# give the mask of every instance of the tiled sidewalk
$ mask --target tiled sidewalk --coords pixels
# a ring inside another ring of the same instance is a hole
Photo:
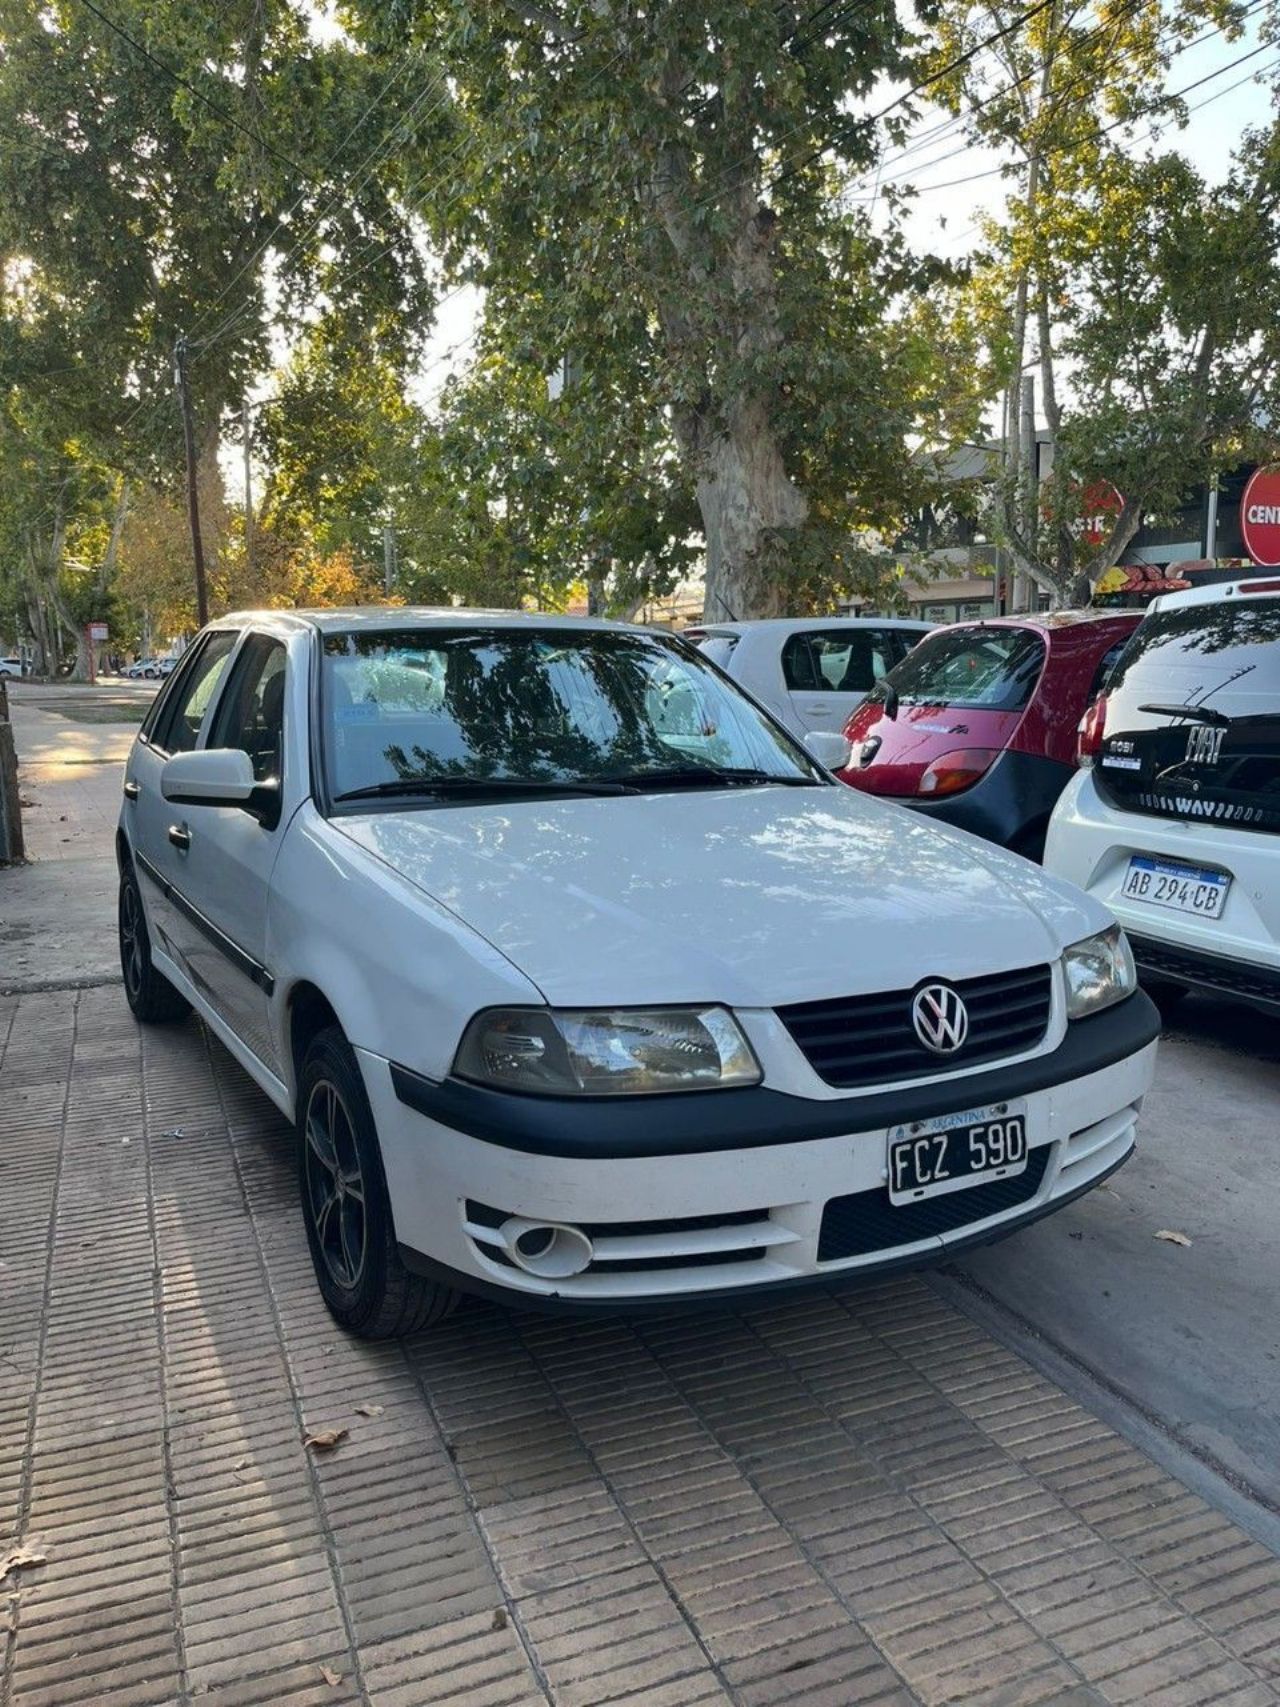
[[[17,1539],[48,1562],[12,1573],[0,1595],[4,1703],[17,1707],[170,1703],[502,1707],[551,1702],[567,1707],[895,1703],[1273,1703],[1280,1699],[1280,1562],[939,1299],[922,1279],[709,1315],[579,1323],[467,1305],[448,1325],[402,1346],[354,1344],[333,1327],[315,1293],[294,1197],[289,1132],[198,1024],[140,1034],[116,989],[0,1000],[0,1561]],[[350,1431],[327,1456],[303,1448],[308,1429]]]

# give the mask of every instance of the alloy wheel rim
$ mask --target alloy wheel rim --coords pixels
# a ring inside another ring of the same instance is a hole
[[[143,948],[138,896],[132,883],[126,883],[122,896],[121,921],[121,944],[123,971],[128,993],[136,998],[141,988],[143,973]]]
[[[366,1252],[366,1216],[364,1183],[350,1113],[338,1089],[328,1080],[320,1080],[311,1090],[304,1120],[306,1201],[311,1224],[321,1255],[332,1278],[345,1289],[355,1288],[363,1272]]]

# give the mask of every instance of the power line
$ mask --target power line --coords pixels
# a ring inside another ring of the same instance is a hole
[[[350,193],[368,175],[356,176],[378,155],[385,152],[397,135],[413,117],[433,85],[429,85],[381,141],[352,168],[344,185],[334,191],[317,215],[314,223],[289,246],[291,252],[314,231],[343,195]],[[208,316],[229,293],[249,269],[261,259],[302,203],[304,196],[300,192],[290,205],[281,211],[272,230],[222,289],[191,334],[194,342]],[[421,59],[426,50],[424,43],[415,54],[406,54],[400,66],[363,110],[344,135],[321,169],[324,174],[341,154],[350,140],[405,74],[413,61]]]
[[[994,91],[970,109],[927,134],[934,140],[940,140],[944,132],[961,128],[987,107],[1039,73],[1039,67]],[[1117,26],[1145,4],[1147,0],[1134,0],[1126,11],[1104,22],[1084,37],[1087,41]],[[911,170],[928,170],[972,151],[977,144],[968,142],[959,148],[947,151]],[[1175,58],[1211,38],[1223,34],[1220,26],[1215,25],[1189,41],[1178,45],[1171,56]],[[889,160],[886,164],[895,165],[907,158],[926,140],[922,138]],[[1252,0],[1241,15],[1242,20],[1271,0]],[[887,178],[880,176],[880,183],[900,181],[908,172],[894,172]],[[1067,92],[1077,87],[1085,80],[1087,73],[1082,71],[1067,87]],[[848,189],[867,178],[866,172],[850,181]],[[1162,101],[1177,99],[1177,95],[1160,97]],[[925,186],[924,193],[935,186]],[[995,168],[991,174],[1004,168]]]
[[[96,4],[96,0],[80,0],[81,4],[101,21],[108,28],[156,68],[243,135],[255,142],[276,159],[301,176],[314,182],[311,173],[288,155],[276,148],[255,129],[245,124],[227,108],[207,95],[186,77],[160,59]]]
[[[1263,53],[1271,51],[1274,45],[1269,41],[1163,98],[1166,103],[1177,100]],[[1099,140],[1113,131],[1133,122],[1129,117],[1122,117],[1066,144],[1045,148],[1044,153],[1048,155],[1073,152],[1087,143]],[[932,193],[936,191],[960,186],[1004,173],[1009,170],[1009,163],[1003,163],[998,166],[937,184],[927,185],[920,193]],[[1251,79],[1247,77],[1231,87],[1237,87]]]

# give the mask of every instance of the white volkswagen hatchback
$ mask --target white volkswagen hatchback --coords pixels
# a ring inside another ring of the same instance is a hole
[[[128,1001],[141,1020],[178,1018],[193,1007],[278,1106],[298,1122],[301,1202],[320,1288],[338,1321],[369,1337],[407,1331],[443,1314],[461,1290],[590,1306],[744,1292],[922,1262],[1033,1220],[1095,1185],[1128,1157],[1154,1061],[1157,1016],[1136,985],[1126,942],[1101,905],[1011,854],[843,787],[703,657],[673,638],[619,625],[540,616],[410,610],[234,615],[203,631],[157,699],[128,761],[119,834],[121,951]]]

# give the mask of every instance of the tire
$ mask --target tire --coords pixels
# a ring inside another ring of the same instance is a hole
[[[317,1282],[328,1309],[340,1326],[362,1339],[385,1339],[408,1335],[444,1319],[458,1303],[457,1292],[409,1271],[400,1259],[375,1124],[358,1063],[341,1030],[332,1026],[319,1034],[307,1050],[299,1080],[297,1109],[299,1187],[303,1217]]]
[[[121,966],[127,1002],[135,1018],[144,1023],[171,1023],[185,1019],[190,1012],[190,1004],[155,967],[151,955],[148,929],[134,871],[129,866],[121,874],[118,907],[118,928]]]

